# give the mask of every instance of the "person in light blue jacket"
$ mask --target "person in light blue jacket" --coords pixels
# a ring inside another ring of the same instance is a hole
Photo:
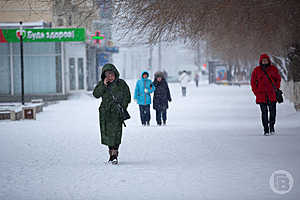
[[[149,95],[155,91],[155,87],[151,80],[147,78],[149,78],[149,74],[147,71],[143,71],[145,72],[142,72],[141,79],[137,81],[135,90],[134,95],[134,100],[139,104],[140,114],[141,121],[143,126],[147,125],[148,127],[150,124],[150,113],[151,95]]]

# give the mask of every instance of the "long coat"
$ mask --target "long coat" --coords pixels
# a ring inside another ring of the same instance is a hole
[[[268,101],[272,102],[276,102],[276,96],[275,91],[270,81],[267,77],[262,68],[261,63],[263,58],[268,58],[270,64],[271,62],[269,56],[265,54],[262,54],[259,61],[260,65],[255,68],[252,73],[251,78],[251,84],[252,90],[256,97],[256,103],[258,104],[263,103],[267,103]],[[277,68],[273,65],[271,65],[267,67],[266,66],[265,70],[268,74],[276,88],[280,88],[281,77],[279,73]]]
[[[190,80],[190,76],[185,72],[181,72],[183,73],[179,76],[179,82],[180,80],[181,87],[187,87],[188,84]]]
[[[150,79],[146,78],[146,79],[143,78],[143,74],[145,73],[149,74],[148,72],[144,71],[141,75],[141,79],[137,81],[135,89],[134,98],[135,99],[136,99],[138,104],[141,105],[150,105],[151,103],[151,95],[149,95],[155,91],[155,87]],[[145,92],[145,90],[146,89],[149,91]]]
[[[122,121],[118,112],[117,113],[117,108],[116,104],[113,100],[112,94],[122,106],[126,110],[131,100],[131,96],[129,88],[125,81],[119,78],[119,73],[114,65],[110,64],[105,64],[102,70],[101,80],[95,88],[93,92],[94,97],[103,99],[99,108],[99,112],[101,139],[101,143],[105,145],[111,146],[115,146],[121,144],[122,132]],[[107,71],[112,71],[115,73],[116,79],[111,83],[106,86],[104,83],[105,75],[103,74]]]
[[[163,76],[162,79],[159,83],[157,80],[157,78],[156,76],[154,82],[155,88],[156,88],[154,92],[153,103],[153,108],[156,110],[163,110],[168,109],[168,101],[171,101],[171,97],[169,88],[167,83]]]

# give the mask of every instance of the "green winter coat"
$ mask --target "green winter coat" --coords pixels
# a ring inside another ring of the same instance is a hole
[[[131,100],[131,96],[129,88],[125,81],[119,78],[119,73],[115,66],[111,64],[105,64],[102,70],[101,76],[101,80],[95,88],[93,92],[94,97],[103,99],[99,108],[99,112],[101,139],[101,143],[105,145],[111,146],[115,146],[121,144],[122,132],[122,123],[123,123],[117,110],[116,104],[113,101],[111,93],[114,95],[123,107],[126,110]],[[107,86],[104,83],[105,75],[103,74],[107,71],[113,71],[115,74],[115,80]],[[109,89],[111,92],[110,94]]]

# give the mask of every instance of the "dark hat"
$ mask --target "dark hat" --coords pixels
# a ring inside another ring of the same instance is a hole
[[[160,78],[164,78],[164,73],[160,71],[156,72],[154,76],[156,77],[154,78],[162,77]]]

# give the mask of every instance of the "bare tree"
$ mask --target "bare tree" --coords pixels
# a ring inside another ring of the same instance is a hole
[[[147,43],[155,43],[160,40],[165,41],[172,41],[179,38],[193,45],[197,48],[199,41],[205,40],[209,53],[216,56],[220,59],[229,64],[231,68],[235,68],[235,71],[241,71],[240,66],[246,66],[249,72],[256,65],[259,55],[264,52],[271,54],[280,69],[284,79],[300,83],[300,2],[299,0],[204,0],[187,0],[183,1],[177,0],[115,0],[115,16],[119,23],[119,28],[123,29],[125,35],[135,33],[133,39],[147,38]],[[293,95],[298,97],[294,100],[296,108],[300,109],[300,95]],[[294,91],[300,91],[300,84],[298,89],[294,89]]]
[[[240,57],[246,53],[249,60],[256,58],[260,52],[269,52],[278,55],[283,55],[286,51],[287,47],[298,39],[297,34],[299,30],[299,26],[297,22],[299,15],[300,2],[296,0],[249,0],[245,1],[235,0],[226,0],[222,1],[212,0],[188,0],[184,1],[174,0],[164,0],[160,1],[152,0],[116,0],[116,16],[120,21],[119,25],[128,32],[136,31],[137,35],[148,36],[149,42],[155,43],[160,40],[172,41],[178,38],[186,40],[195,45],[201,39],[206,40],[210,48],[221,57],[227,58],[234,56]]]

